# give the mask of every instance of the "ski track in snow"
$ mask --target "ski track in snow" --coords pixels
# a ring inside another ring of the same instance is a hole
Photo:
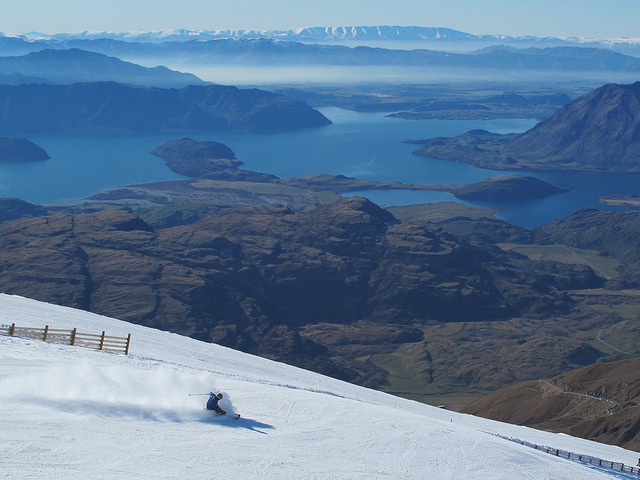
[[[129,356],[0,335],[0,478],[62,478],[68,480],[92,478],[163,479],[205,478],[248,479],[564,479],[639,478],[555,457],[495,436],[500,435],[635,465],[638,453],[573,437],[547,433],[438,409],[211,344],[87,313],[0,294],[0,323],[34,327],[75,328],[88,333],[106,330],[109,335],[132,335],[132,352]],[[243,415],[239,420],[212,416],[204,407],[208,396],[189,393],[223,392],[221,407]]]

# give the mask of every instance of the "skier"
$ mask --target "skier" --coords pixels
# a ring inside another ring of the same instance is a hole
[[[217,403],[224,397],[221,393],[215,394],[211,391],[206,405],[206,409],[215,411],[219,415],[226,415],[227,412],[223,410]]]

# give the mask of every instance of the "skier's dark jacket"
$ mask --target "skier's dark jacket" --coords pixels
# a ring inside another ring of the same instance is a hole
[[[226,414],[226,412],[220,408],[218,404],[219,400],[215,394],[210,392],[210,396],[207,402],[206,407],[208,410],[213,410],[222,415]]]

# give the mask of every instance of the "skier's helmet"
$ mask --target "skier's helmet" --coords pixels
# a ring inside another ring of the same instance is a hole
[[[219,392],[216,396],[219,400],[223,398],[223,395],[220,393]]]

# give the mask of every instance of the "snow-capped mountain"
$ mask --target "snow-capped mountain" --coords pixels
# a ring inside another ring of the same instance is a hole
[[[311,40],[319,42],[328,41],[365,41],[372,42],[383,41],[439,43],[444,46],[458,44],[501,45],[546,47],[553,46],[587,46],[597,48],[628,48],[637,50],[640,43],[640,38],[606,38],[511,36],[496,34],[475,35],[448,28],[408,26],[353,26],[351,27],[325,27],[305,28],[292,31],[304,40]]]
[[[638,56],[640,52],[640,38],[604,38],[513,36],[495,34],[476,35],[448,28],[413,26],[343,26],[339,27],[312,27],[284,30],[231,29],[209,30],[167,29],[166,30],[121,32],[99,31],[87,31],[76,33],[62,33],[51,35],[35,32],[4,35],[22,38],[30,41],[43,40],[54,40],[58,41],[108,39],[135,42],[155,43],[162,42],[206,41],[217,39],[261,39],[284,40],[311,43],[344,43],[354,45],[378,44],[382,43],[390,48],[436,48],[444,50],[469,50],[494,45],[508,45],[522,48],[535,46],[540,48],[558,46],[586,46],[596,48],[607,48],[623,53]]]
[[[624,473],[555,456],[508,440],[510,436],[533,443],[634,465],[639,454],[615,447],[459,414],[381,393],[215,345],[77,310],[0,294],[0,324],[68,329],[118,336],[132,335],[131,354],[112,353],[0,335],[0,446],[0,465],[6,478],[99,478],[172,479],[221,477],[227,479],[276,478],[299,479],[426,479],[576,479],[626,478]],[[223,392],[222,408],[243,414],[239,420],[214,416],[203,408],[209,391]]]

